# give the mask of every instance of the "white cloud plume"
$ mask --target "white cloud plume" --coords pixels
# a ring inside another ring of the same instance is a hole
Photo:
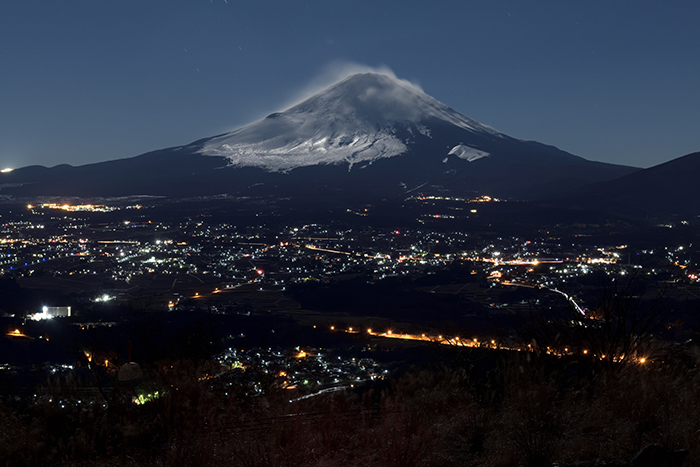
[[[374,73],[386,75],[401,82],[406,87],[411,88],[423,92],[422,88],[417,83],[398,78],[389,66],[382,64],[375,67],[346,60],[334,60],[325,66],[317,76],[311,79],[309,83],[296,93],[281,106],[279,110],[285,110],[307,99],[313,95],[343,80],[352,75],[360,73]]]

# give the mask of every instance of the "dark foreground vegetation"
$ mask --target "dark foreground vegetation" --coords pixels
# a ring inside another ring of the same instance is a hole
[[[29,405],[6,398],[0,405],[0,464],[8,466],[279,466],[487,466],[594,465],[627,465],[642,448],[651,445],[658,458],[635,461],[629,465],[696,465],[700,460],[697,436],[700,431],[700,382],[696,356],[690,348],[659,356],[652,362],[602,365],[599,359],[498,350],[442,348],[435,346],[425,350],[434,354],[429,364],[375,384],[303,398],[306,393],[270,385],[262,395],[248,396],[240,386],[223,384],[218,378],[210,378],[211,362],[186,360],[163,362],[144,381],[151,393],[159,390],[160,397],[127,410],[124,387],[108,397],[110,404],[75,404],[83,383],[74,379],[49,379],[43,387],[45,399]]]

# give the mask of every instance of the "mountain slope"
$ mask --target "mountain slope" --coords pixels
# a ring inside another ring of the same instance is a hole
[[[459,195],[477,192],[498,196],[529,198],[597,181],[613,179],[632,172],[634,168],[589,161],[547,145],[512,138],[465,116],[437,101],[409,83],[386,75],[367,73],[352,76],[286,110],[229,133],[199,140],[189,145],[156,151],[135,157],[77,167],[59,166],[52,168],[31,167],[0,175],[1,196],[120,196],[142,194],[175,197],[187,197],[227,193],[237,195],[262,194],[274,196],[321,195],[355,200],[402,196],[418,187]]]
[[[579,189],[567,196],[556,201],[557,204],[578,209],[595,210],[604,210],[631,216],[696,216],[700,214],[700,192],[697,188],[700,177],[700,152],[695,152],[649,168],[637,171],[613,181],[599,182]]]

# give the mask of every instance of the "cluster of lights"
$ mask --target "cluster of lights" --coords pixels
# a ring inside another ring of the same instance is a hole
[[[117,210],[118,208],[108,206],[104,205],[94,205],[90,204],[80,205],[75,205],[52,203],[44,203],[39,205],[40,208],[49,209],[54,209],[67,211],[72,212],[109,212]],[[27,205],[28,209],[32,209],[36,206],[31,205]]]
[[[467,199],[459,197],[448,197],[429,195],[421,195],[417,197],[412,197],[408,199],[417,199],[423,201],[433,200],[448,201],[456,201],[472,203],[501,202],[505,201],[498,198],[496,198],[485,195],[470,199]]]
[[[108,302],[116,298],[117,297],[106,294],[102,294],[104,295],[99,296],[92,300],[95,302]]]
[[[481,196],[469,201],[470,202],[484,203],[489,202],[500,202],[504,201],[498,198],[493,198],[489,196],[483,195],[485,196]]]
[[[141,394],[137,396],[133,399],[133,403],[137,405],[142,405],[157,399],[164,395],[159,392],[160,391],[155,391],[155,392],[147,394]]]

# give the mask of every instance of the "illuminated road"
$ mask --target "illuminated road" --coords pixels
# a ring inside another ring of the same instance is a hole
[[[573,297],[564,292],[554,288],[548,288],[535,284],[514,282],[506,280],[498,281],[499,284],[509,286],[523,287],[528,288],[537,288],[551,291],[557,293],[561,294],[567,301],[569,301],[577,312],[584,316],[586,315],[586,311],[575,301]]]
[[[373,331],[369,328],[366,333],[371,336],[395,339],[430,342],[445,345],[464,347],[488,347],[513,350],[522,350],[519,348],[513,348],[507,347],[497,344],[495,340],[488,341],[488,340],[481,341],[477,338],[469,339],[463,339],[458,336],[452,337],[446,337],[442,335],[420,334],[397,333],[390,330],[382,333]],[[351,328],[345,332],[355,333],[359,333]]]
[[[497,350],[501,350],[524,351],[531,352],[535,350],[531,344],[518,346],[508,346],[501,342],[495,340],[463,339],[457,336],[453,337],[446,337],[442,335],[418,334],[400,333],[389,330],[385,332],[376,332],[371,329],[367,329],[366,334],[371,336],[392,339],[397,339],[428,342],[459,347],[482,348]],[[544,351],[546,354],[558,357],[562,357],[579,353],[582,355],[589,355],[594,358],[601,360],[610,359],[610,355],[590,355],[589,351],[585,349],[575,352],[567,347],[558,350],[547,347]],[[619,358],[613,357],[614,362],[630,361],[639,364],[647,364],[650,362],[646,357],[640,356],[625,359],[625,355]],[[346,330],[337,330],[342,332],[358,334],[361,332],[353,328],[349,328]],[[331,325],[330,330],[335,331],[335,327]]]

